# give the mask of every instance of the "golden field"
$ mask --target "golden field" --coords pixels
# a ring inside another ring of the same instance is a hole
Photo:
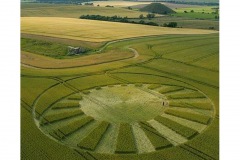
[[[95,42],[100,42],[109,41],[121,39],[144,36],[174,34],[204,34],[219,33],[216,31],[195,29],[172,28],[149,26],[145,25],[133,24],[99,21],[68,18],[46,17],[21,17],[21,33],[33,34],[38,35],[48,36],[60,38],[65,38],[79,40]]]

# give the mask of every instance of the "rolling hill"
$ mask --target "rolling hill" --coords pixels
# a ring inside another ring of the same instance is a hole
[[[160,3],[152,3],[140,9],[142,11],[150,12],[152,13],[165,14],[174,13],[176,12],[166,6]]]

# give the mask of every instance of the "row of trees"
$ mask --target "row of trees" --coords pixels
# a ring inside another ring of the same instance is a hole
[[[154,14],[151,13],[147,14],[146,18],[150,19],[155,18],[155,14]],[[142,14],[138,17],[141,19],[145,18],[144,17],[144,15]]]
[[[127,18],[129,17],[125,17],[115,16],[117,15],[113,16],[109,16],[93,15],[83,15],[79,17],[82,19],[86,19],[97,20],[106,21],[117,22],[128,23],[141,24],[145,25],[160,26],[157,23],[153,22],[146,22],[143,20],[142,19],[144,18],[143,15],[141,15],[138,17],[142,20],[138,21],[132,21]],[[174,28],[177,27],[177,22],[168,22],[170,23],[165,23],[161,26],[166,27],[170,27]],[[153,17],[156,15],[152,14],[151,13],[151,17]]]
[[[177,26],[177,22],[168,22],[170,23],[165,23],[164,22],[163,27],[169,27],[176,28]]]
[[[110,16],[112,17],[108,16],[94,15],[83,15],[79,17],[82,19],[89,19],[94,20],[109,21],[116,22],[129,23],[140,24],[147,25],[158,26],[158,24],[154,22],[146,22],[142,20],[138,21],[140,22],[132,21],[131,21],[127,18],[129,17],[122,17],[118,16],[114,15],[116,16]]]

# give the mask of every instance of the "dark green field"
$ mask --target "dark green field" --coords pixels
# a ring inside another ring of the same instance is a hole
[[[71,26],[62,32],[58,31],[64,35],[68,34],[70,38],[63,38],[56,36],[47,36],[34,34],[42,27],[36,27],[31,34],[22,33],[21,42],[21,159],[34,160],[56,159],[87,160],[200,160],[219,160],[219,33],[208,29],[211,25],[218,28],[218,22],[210,20],[195,20],[188,18],[170,16],[168,17],[158,17],[151,20],[160,24],[173,20],[189,29],[192,34],[183,34],[181,28],[175,30],[176,34],[157,34],[119,39],[115,36],[115,40],[103,41],[85,41],[83,36],[77,37],[71,29]],[[46,16],[45,8],[48,8],[50,17],[56,14],[61,17],[59,13],[53,13],[52,9],[56,10],[55,5],[39,4],[23,4],[22,9],[22,16],[29,14],[29,9],[37,8],[35,16],[39,16],[40,9],[37,5],[44,7],[42,16]],[[67,56],[69,46],[90,48],[88,52],[82,55]],[[90,30],[84,31],[86,38],[97,37],[102,38],[107,35],[102,35],[100,29],[98,34],[92,35]],[[195,30],[191,28],[204,28],[208,30],[198,30],[198,34],[194,34]],[[126,28],[123,23],[113,23]],[[112,7],[113,13],[120,8]],[[172,28],[165,28],[167,33]],[[138,27],[143,25],[129,24]],[[161,27],[153,27],[154,31]],[[66,4],[64,12],[68,10]],[[114,36],[106,38],[114,39]],[[104,11],[99,8],[100,13]],[[111,33],[112,35],[120,33]]]

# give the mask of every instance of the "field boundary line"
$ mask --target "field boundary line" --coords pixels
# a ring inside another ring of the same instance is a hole
[[[47,110],[49,110],[51,107],[65,98],[75,93],[76,92],[71,92],[73,93],[70,93],[54,101],[41,112],[43,113],[40,113],[39,118],[42,117],[43,117]],[[64,87],[65,87],[65,86],[64,85]]]
[[[215,42],[213,43],[206,43],[199,45],[188,47],[180,49],[176,51],[174,51],[167,53],[163,54],[163,56],[166,55],[174,53],[181,51],[182,51],[186,50],[200,47],[204,46],[208,46],[209,45],[210,46],[214,44],[219,44]],[[184,41],[180,41],[183,42],[185,42],[190,41],[192,40],[188,40]],[[208,39],[215,39],[213,38],[205,38]],[[205,39],[204,37],[203,39]]]
[[[88,160],[81,152],[76,149],[73,149],[77,154],[81,156],[86,160]]]
[[[162,57],[161,59],[174,62],[176,63],[180,63],[185,65],[197,68],[208,71],[215,72],[219,72],[219,71],[207,68],[199,66],[194,65],[189,63],[190,62],[183,62],[172,59]]]
[[[21,105],[22,103],[21,107],[23,107],[25,109],[31,114],[32,110],[32,107],[25,102],[25,101],[21,99]],[[26,106],[26,107],[25,108],[25,106]],[[28,108],[27,109],[27,107],[28,107]]]
[[[205,160],[215,160],[217,159],[213,157],[208,155],[208,154],[205,153],[197,149],[192,147],[187,144],[184,144],[179,147],[181,148],[188,151],[189,152],[195,155],[196,155],[201,158]]]
[[[212,52],[214,53],[210,53],[204,56],[194,59],[193,60],[188,62],[189,63],[194,63],[206,58],[210,57],[214,55],[219,54],[219,52]]]

